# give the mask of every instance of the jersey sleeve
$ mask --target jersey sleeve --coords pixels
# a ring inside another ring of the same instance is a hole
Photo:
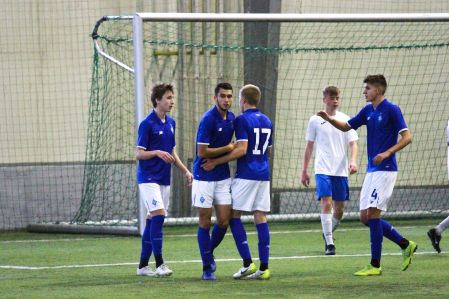
[[[246,124],[244,118],[240,116],[239,116],[235,119],[234,123],[235,133],[236,138],[236,142],[243,141],[248,141],[248,133],[246,129]]]
[[[366,107],[368,106],[366,106],[361,110],[360,110],[358,114],[350,119],[347,122],[352,129],[356,130],[363,125],[366,125]]]
[[[209,145],[211,141],[212,131],[213,133],[213,128],[211,120],[211,118],[206,116],[202,118],[198,127],[197,138],[197,144],[200,144]]]
[[[395,129],[398,134],[403,131],[408,129],[407,125],[405,121],[402,113],[399,106],[394,105],[392,111],[392,117],[393,117],[392,121],[395,127]]]
[[[142,121],[139,126],[138,132],[138,136],[137,140],[136,147],[141,148],[145,150],[149,148],[150,144],[150,140],[149,139],[151,128],[150,124],[146,121]]]
[[[347,132],[347,139],[348,143],[352,142],[353,141],[357,141],[359,139],[358,136],[357,132],[353,129],[352,129]]]
[[[316,130],[313,119],[313,115],[309,120],[307,129],[305,138],[307,142],[308,141],[315,141],[316,139]]]

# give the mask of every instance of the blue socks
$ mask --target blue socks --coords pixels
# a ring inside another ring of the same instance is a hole
[[[156,268],[163,264],[162,253],[163,232],[162,229],[165,218],[165,216],[163,215],[157,215],[152,217],[151,227],[150,232],[150,238],[156,262]]]
[[[383,235],[390,240],[399,245],[400,245],[401,240],[403,240],[404,239],[402,235],[396,230],[395,230],[393,226],[386,221],[382,219],[380,219],[383,231]]]
[[[242,259],[248,261],[246,262],[247,264],[250,259],[251,261],[251,256],[247,240],[247,235],[240,218],[231,218],[230,221],[230,226],[234,239],[237,248],[240,255]],[[244,263],[245,267],[250,266],[245,264]]]
[[[369,219],[368,222],[370,229],[371,252],[371,264],[375,267],[380,267],[381,254],[382,250],[383,233],[383,229],[381,221],[381,219]]]
[[[203,267],[203,271],[210,269],[211,260],[212,256],[211,251],[211,241],[209,233],[209,229],[198,227],[197,237],[200,253],[202,259]]]
[[[226,233],[227,229],[227,227],[223,228],[216,224],[215,224],[212,231],[211,238],[211,251],[213,252],[214,249],[220,244],[224,237]]]
[[[146,219],[146,223],[142,238],[141,256],[140,258],[139,269],[144,268],[142,267],[148,266],[148,264],[152,251],[152,246],[150,238],[151,220],[152,219]]]
[[[270,244],[270,239],[269,228],[267,223],[261,223],[256,225],[257,230],[258,234],[258,247],[260,263],[261,263],[260,268],[261,271],[265,271],[268,267],[269,256]]]

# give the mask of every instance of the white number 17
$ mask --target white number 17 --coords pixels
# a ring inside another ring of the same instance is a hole
[[[252,153],[254,154],[252,155],[259,155],[264,154],[268,146],[269,139],[271,134],[271,129],[267,128],[261,128],[263,129],[258,128],[254,128],[254,132],[256,135],[255,147],[254,148]],[[260,137],[261,133],[263,134],[267,134],[264,145],[263,144],[262,154],[259,148]]]

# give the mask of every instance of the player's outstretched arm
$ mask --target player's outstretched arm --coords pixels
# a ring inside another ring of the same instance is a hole
[[[344,132],[346,132],[350,130],[351,128],[347,122],[336,120],[336,119],[330,116],[324,111],[321,111],[316,114],[321,117],[325,120],[329,122],[331,124],[336,128]]]
[[[401,132],[400,131],[401,138],[397,144],[391,147],[383,153],[379,153],[373,160],[374,165],[378,165],[385,159],[389,157],[396,152],[400,151],[402,149],[412,142],[412,138],[411,134],[409,130],[405,130]]]
[[[223,164],[237,159],[245,155],[247,151],[248,142],[246,141],[239,141],[236,145],[234,150],[233,150],[224,156],[220,157],[216,159],[205,159],[201,166],[204,170],[209,171],[213,170],[217,165]]]

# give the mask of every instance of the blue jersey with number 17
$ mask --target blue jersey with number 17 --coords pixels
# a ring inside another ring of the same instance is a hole
[[[251,180],[268,181],[270,178],[270,174],[269,159],[267,151],[268,147],[272,146],[272,124],[271,120],[257,109],[248,109],[235,119],[234,124],[235,133],[237,142],[242,141],[247,141],[248,145],[246,155],[238,159],[237,162],[236,178]]]

